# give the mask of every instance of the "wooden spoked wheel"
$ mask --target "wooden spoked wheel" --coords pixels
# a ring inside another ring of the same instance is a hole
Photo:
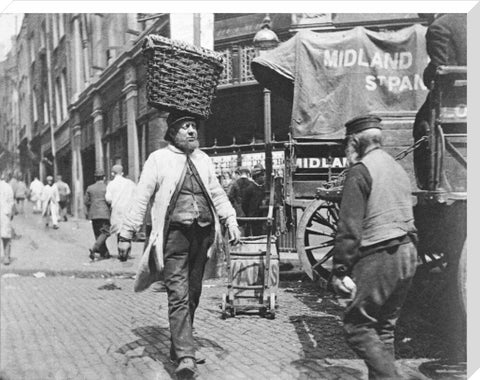
[[[297,251],[304,270],[311,279],[316,281],[319,277],[326,279],[330,275],[332,262],[332,250],[336,233],[339,214],[339,206],[336,202],[332,202],[319,199],[311,202],[305,210],[298,224],[296,241]]]

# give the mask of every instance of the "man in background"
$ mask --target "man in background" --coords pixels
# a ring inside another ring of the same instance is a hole
[[[41,198],[44,185],[43,184],[38,178],[36,175],[31,183],[29,188],[30,192],[30,200],[33,204],[33,212],[36,213],[40,213],[42,210],[42,203]]]
[[[47,182],[42,191],[42,214],[46,227],[48,227],[50,217],[54,229],[58,229],[58,203],[60,198],[57,187],[53,182],[53,177],[49,175],[46,179]]]
[[[236,212],[237,217],[251,216],[250,213],[253,208],[250,205],[252,201],[251,195],[255,190],[255,186],[256,186],[250,177],[250,168],[242,166],[236,170],[239,176],[232,184],[228,193],[229,199]],[[245,235],[245,227],[249,223],[239,222],[242,235]]]
[[[134,182],[124,177],[123,169],[122,165],[117,164],[112,167],[111,174],[113,176],[113,180],[107,184],[105,198],[107,202],[111,207],[111,215],[110,219],[111,229],[111,234],[117,234],[117,244],[118,242],[118,235],[123,222],[124,218],[132,203],[136,186]],[[119,261],[127,261],[129,252],[120,253],[119,251],[118,255]]]
[[[244,197],[248,202],[245,206],[247,207],[247,216],[252,217],[261,217],[266,216],[266,212],[267,210],[265,204],[266,200],[265,193],[265,177],[266,173],[264,167],[260,164],[255,164],[252,170],[252,180],[254,186],[248,188]],[[248,227],[246,232],[247,236],[259,236],[266,233],[265,222],[261,221],[249,222]]]
[[[84,201],[86,208],[87,216],[92,222],[92,226],[94,234],[96,240],[91,249],[89,249],[90,253],[89,256],[92,261],[95,259],[95,253],[99,253],[101,258],[106,259],[110,258],[110,254],[106,245],[106,240],[110,234],[110,209],[105,197],[106,193],[106,185],[104,181],[105,177],[103,170],[96,170],[94,174],[95,179],[95,183],[89,186],[85,192]]]
[[[24,212],[24,203],[28,193],[28,189],[23,179],[23,175],[19,173],[18,177],[17,184],[16,182],[15,196],[16,207],[19,214],[23,214]]]
[[[59,203],[59,217],[65,221],[67,221],[68,220],[67,215],[67,207],[69,203],[71,191],[69,185],[66,183],[62,181],[62,177],[61,175],[57,175],[57,180],[55,184],[56,184],[59,194],[60,198]]]
[[[0,175],[0,242],[0,250],[4,265],[9,265],[11,261],[11,240],[13,236],[13,232],[11,220],[13,219],[14,195],[13,191],[10,185],[5,181],[6,175],[2,172]]]

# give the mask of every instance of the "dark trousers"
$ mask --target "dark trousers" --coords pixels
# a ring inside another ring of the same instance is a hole
[[[110,234],[110,221],[107,219],[92,219],[92,224],[94,235],[96,240],[91,251],[100,253],[101,256],[108,256],[109,254],[108,249],[106,245],[106,240]]]
[[[171,226],[168,233],[164,253],[164,270],[165,286],[167,290],[169,322],[171,335],[172,351],[178,359],[185,357],[195,357],[195,348],[192,330],[195,311],[198,305],[202,289],[202,282],[207,256],[207,251],[212,242],[213,226],[201,227],[195,222],[190,226]]]
[[[394,330],[403,304],[406,297],[416,270],[417,260],[416,247],[411,243],[381,250],[359,260],[354,266],[352,275],[357,286],[357,292],[353,300],[347,308],[344,319],[344,328],[348,344],[366,364],[368,368],[369,379],[400,379],[401,377],[395,366],[394,339]]]

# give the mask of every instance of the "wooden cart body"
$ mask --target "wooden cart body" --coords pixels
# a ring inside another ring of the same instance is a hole
[[[385,103],[377,110],[373,104],[370,109],[371,113],[379,114],[383,120],[384,149],[398,159],[409,175],[413,186],[414,213],[420,240],[418,247],[419,261],[423,264],[421,268],[426,272],[434,268],[442,270],[451,282],[455,282],[461,308],[465,312],[466,208],[467,200],[466,177],[466,138],[467,134],[466,111],[466,67],[439,67],[430,96],[431,116],[427,134],[420,144],[426,144],[429,176],[428,185],[420,190],[416,185],[415,169],[411,153],[421,145],[413,139],[412,130],[417,109],[403,110],[385,110]],[[296,248],[304,270],[313,279],[328,279],[331,263],[331,251],[335,236],[341,195],[341,186],[335,186],[335,180],[345,168],[342,142],[335,127],[331,136],[296,125],[302,113],[308,113],[308,105],[299,103],[295,91],[302,91],[302,85],[317,80],[320,74],[310,70],[295,70],[289,72],[275,63],[268,62],[268,56],[252,64],[252,71],[260,83],[274,91],[285,91],[292,100],[292,139],[286,144],[285,157],[285,206],[292,208],[293,223],[296,228]],[[348,110],[356,107],[348,102],[352,97],[346,97],[346,102],[338,106]],[[310,113],[304,120],[322,119],[322,115],[315,116]],[[304,102],[316,99],[313,91],[311,99],[303,94]],[[366,93],[358,93],[359,97],[370,95]],[[299,131],[308,131],[303,136]],[[345,115],[350,112],[338,111]],[[276,73],[269,75],[270,70]]]

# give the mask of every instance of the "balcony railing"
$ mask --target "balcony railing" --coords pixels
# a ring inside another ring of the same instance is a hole
[[[217,50],[224,55],[224,69],[221,75],[219,83],[220,86],[237,85],[247,83],[253,83],[255,80],[250,67],[251,62],[255,56],[255,48],[251,45],[235,45],[222,50]]]

